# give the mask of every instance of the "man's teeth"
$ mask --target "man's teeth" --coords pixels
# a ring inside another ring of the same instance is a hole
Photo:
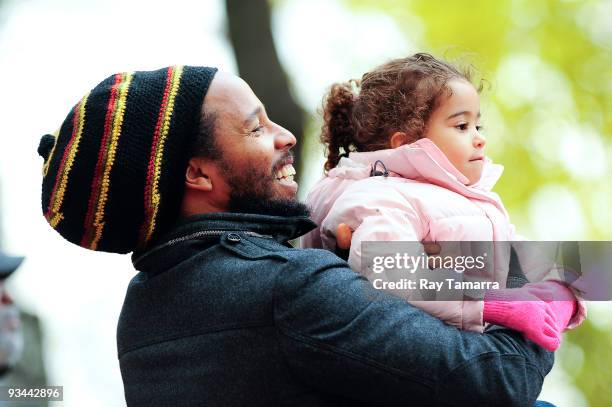
[[[283,178],[287,178],[291,180],[293,179],[293,177],[296,173],[295,169],[294,168],[291,164],[289,164],[284,166],[279,170],[278,170],[276,174],[276,178],[279,180]]]

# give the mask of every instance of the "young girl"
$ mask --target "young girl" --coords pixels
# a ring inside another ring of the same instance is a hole
[[[344,223],[354,230],[348,262],[355,271],[361,272],[361,241],[516,241],[514,228],[498,195],[491,191],[504,168],[492,163],[485,155],[486,138],[481,134],[479,91],[470,83],[470,72],[462,72],[448,63],[422,53],[406,58],[393,60],[363,75],[362,80],[333,85],[324,104],[324,122],[321,138],[327,149],[326,175],[313,189],[306,200],[319,227],[304,237],[302,243],[306,247],[336,248],[335,235],[338,225]],[[579,325],[587,314],[584,306],[565,285],[554,281],[526,284],[520,289],[488,290],[483,301],[409,301],[433,315],[461,329],[482,332],[485,322],[507,326],[524,333],[526,337],[552,351],[559,346],[562,331]],[[495,269],[487,278],[505,287],[507,268]]]

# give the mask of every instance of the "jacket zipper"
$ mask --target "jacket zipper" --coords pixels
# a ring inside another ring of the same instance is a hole
[[[236,232],[243,233],[249,236],[272,239],[274,237],[270,235],[265,235],[250,231],[246,230],[206,230],[197,232],[187,235],[176,238],[155,247],[154,247],[145,253],[133,262],[133,265],[136,266],[140,262],[151,254],[164,248],[172,246],[185,241],[206,237],[220,236],[225,233],[230,232]]]

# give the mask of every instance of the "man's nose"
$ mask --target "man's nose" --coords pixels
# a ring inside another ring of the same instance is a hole
[[[278,131],[275,137],[275,148],[281,150],[288,150],[292,148],[297,142],[296,138],[291,132],[279,125],[277,125]]]

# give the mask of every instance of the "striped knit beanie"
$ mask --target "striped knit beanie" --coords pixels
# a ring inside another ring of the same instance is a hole
[[[125,253],[144,248],[177,219],[183,194],[185,171],[195,137],[198,132],[203,100],[217,69],[205,67],[173,66],[154,71],[142,71],[112,75],[99,84],[77,103],[54,136],[45,135],[41,140],[38,152],[44,159],[42,191],[42,210],[49,224],[66,239],[73,243],[92,250],[120,253]]]

